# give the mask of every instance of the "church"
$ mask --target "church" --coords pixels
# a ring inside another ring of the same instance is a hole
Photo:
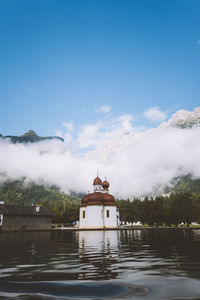
[[[86,229],[96,229],[113,228],[117,228],[119,225],[119,212],[116,206],[115,199],[109,192],[109,182],[106,180],[102,182],[98,175],[93,181],[94,193],[89,193],[85,196],[82,199],[80,207],[79,224],[79,228]]]

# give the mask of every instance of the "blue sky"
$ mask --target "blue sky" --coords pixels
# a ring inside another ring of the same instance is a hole
[[[200,93],[200,0],[170,0],[164,1],[146,0],[122,0],[102,1],[94,0],[74,1],[64,0],[0,0],[0,131],[3,135],[14,134],[22,134],[31,128],[41,135],[52,135],[63,128],[63,122],[71,122],[80,128],[86,124],[94,124],[99,120],[119,117],[127,114],[134,116],[133,125],[157,126],[159,120],[149,120],[143,113],[153,107],[157,107],[168,116],[180,109],[191,110],[199,105]]]

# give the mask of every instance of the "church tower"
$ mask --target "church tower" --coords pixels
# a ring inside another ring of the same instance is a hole
[[[102,182],[98,175],[93,181],[94,193],[89,193],[85,196],[82,199],[80,207],[79,224],[79,228],[92,229],[115,228],[119,227],[119,214],[118,210],[116,206],[115,199],[109,192],[109,182],[106,180]]]

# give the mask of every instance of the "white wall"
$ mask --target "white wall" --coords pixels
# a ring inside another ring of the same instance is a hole
[[[117,215],[116,206],[105,206],[104,214],[105,226],[107,228],[113,227],[117,227]],[[107,217],[107,210],[109,210],[109,217]]]
[[[86,221],[87,215],[86,208],[88,207],[80,207],[79,214],[79,228],[85,228],[87,225]],[[83,218],[83,211],[85,211],[85,218]]]
[[[80,209],[80,223],[79,228],[103,228],[104,226],[104,221],[102,212],[103,206],[99,205],[93,205],[95,206],[90,205],[92,206],[82,207]],[[85,218],[84,220],[82,211],[85,210],[86,212]]]
[[[95,205],[90,205],[92,206],[81,207],[80,209],[79,228],[105,228],[111,228],[116,227],[118,226],[117,219],[118,221],[117,216],[118,214],[116,206],[111,206]],[[83,218],[83,212],[85,209],[85,218]],[[107,210],[109,210],[109,219],[107,216]]]

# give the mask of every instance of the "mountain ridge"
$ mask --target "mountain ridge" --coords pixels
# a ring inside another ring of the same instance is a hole
[[[0,135],[0,138],[6,139],[10,139],[11,142],[15,144],[16,143],[33,143],[40,142],[46,140],[51,140],[56,139],[61,141],[64,142],[64,139],[58,136],[54,136],[42,137],[36,134],[38,133],[34,132],[36,131],[30,130],[29,131],[22,135],[18,136],[8,135],[6,136]]]

